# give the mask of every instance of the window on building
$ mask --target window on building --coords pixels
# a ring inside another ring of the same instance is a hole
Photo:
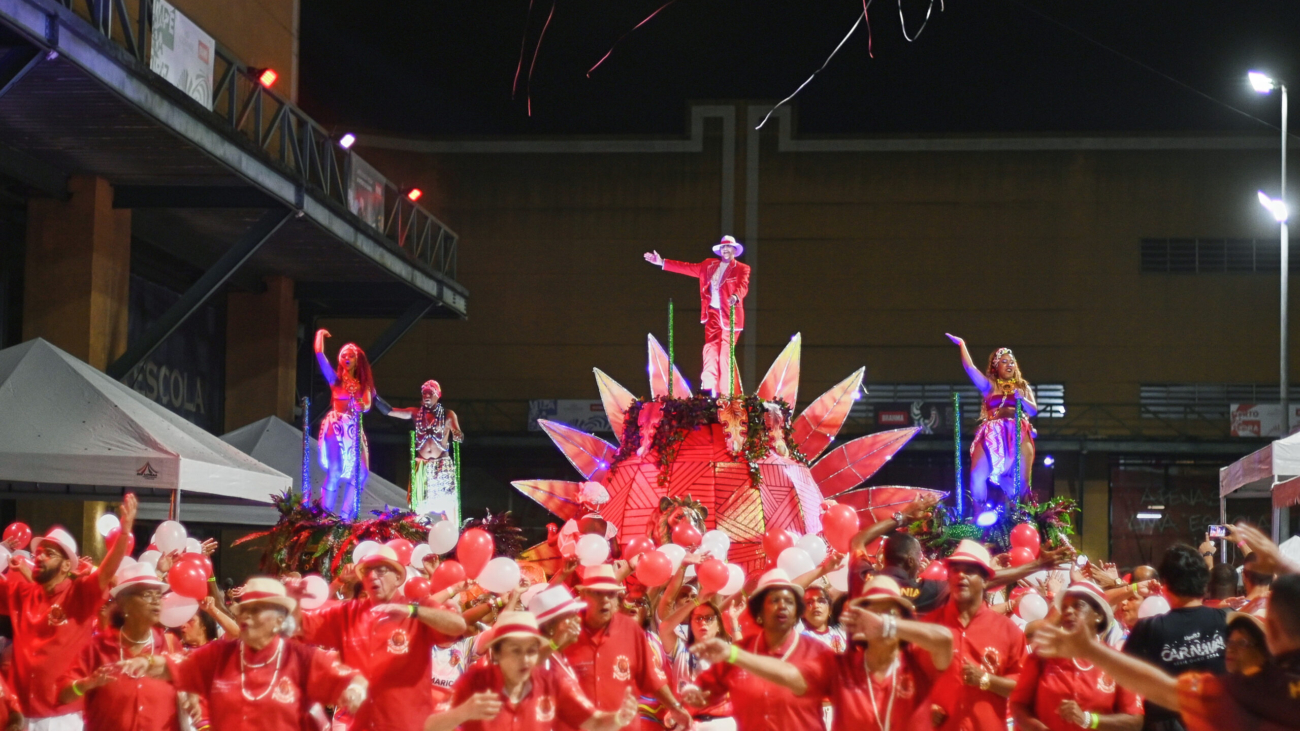
[[[1229,418],[1230,404],[1275,404],[1279,402],[1279,390],[1277,384],[1161,383],[1161,384],[1140,384],[1140,404],[1143,418],[1176,419],[1212,419],[1225,421]],[[1300,387],[1290,387],[1290,401],[1300,403]]]
[[[877,383],[866,385],[867,397],[856,403],[851,411],[851,418],[872,418],[877,406],[891,407],[900,404],[939,404],[951,407],[953,392],[960,394],[964,420],[973,420],[979,417],[980,394],[970,383],[951,384],[921,384]],[[1065,416],[1065,384],[1041,383],[1032,385],[1042,418],[1059,418]]]
[[[1271,273],[1280,272],[1280,243],[1278,239],[1200,238],[1149,238],[1141,240],[1140,271],[1144,274]],[[1300,272],[1300,257],[1291,257],[1288,268],[1292,272]]]

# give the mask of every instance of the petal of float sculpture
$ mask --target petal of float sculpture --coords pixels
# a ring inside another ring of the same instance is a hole
[[[925,494],[933,494],[942,497],[947,493],[936,490],[905,486],[876,486],[839,495],[835,498],[836,502],[848,505],[858,511],[862,526],[866,527],[878,521],[890,518],[896,512],[919,496]]]
[[[565,455],[578,472],[589,480],[600,481],[607,472],[617,452],[613,446],[601,439],[561,423],[541,419],[537,422]]]
[[[856,487],[873,475],[916,434],[922,430],[918,427],[911,427],[872,434],[846,443],[828,453],[811,468],[811,473],[821,490],[823,496],[830,498]]]
[[[667,377],[668,369],[668,355],[653,335],[647,335],[648,355],[648,370],[652,397],[658,397],[668,395]],[[673,366],[673,398],[689,398],[693,395],[688,384],[681,374],[678,368]]]
[[[796,402],[800,374],[801,334],[796,333],[772,364],[759,386],[756,395],[764,401],[783,401],[793,409]]]
[[[802,412],[793,425],[793,440],[807,460],[813,460],[825,450],[840,430],[855,400],[854,396],[861,384],[866,368],[861,368],[823,394]]]
[[[635,400],[635,396],[629,391],[599,369],[593,369],[596,379],[604,410],[617,440],[621,443],[623,438],[624,428],[624,419],[628,408]]]
[[[535,501],[563,521],[567,521],[577,516],[580,507],[579,496],[582,483],[559,480],[519,480],[511,483],[515,488]]]

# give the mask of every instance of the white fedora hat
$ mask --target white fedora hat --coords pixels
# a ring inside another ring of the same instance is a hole
[[[36,537],[31,543],[31,551],[37,551],[42,543],[49,542],[55,544],[65,555],[69,560],[77,561],[78,555],[76,541],[68,531],[60,527],[54,527],[49,530],[45,536]]]
[[[534,615],[539,625],[566,615],[576,614],[584,610],[586,606],[585,602],[575,599],[564,585],[558,585],[546,589],[535,595],[527,605],[528,611]]]
[[[155,588],[165,592],[169,589],[169,585],[157,578],[153,564],[145,563],[137,563],[120,569],[115,576],[116,584],[110,591],[110,596],[115,597],[123,591],[139,587]]]
[[[712,250],[715,254],[721,256],[720,251],[722,247],[728,245],[734,247],[735,250],[734,255],[738,257],[742,255],[744,251],[744,245],[739,242],[731,235],[727,235],[722,237],[718,244],[713,246]]]

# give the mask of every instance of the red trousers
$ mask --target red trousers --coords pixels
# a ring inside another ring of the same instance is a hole
[[[708,317],[705,323],[705,335],[703,349],[703,365],[701,379],[701,392],[713,390],[720,395],[729,395],[731,390],[731,375],[734,365],[731,361],[731,333],[728,313],[715,308],[709,308]],[[739,343],[741,332],[739,328],[735,330],[735,342]]]

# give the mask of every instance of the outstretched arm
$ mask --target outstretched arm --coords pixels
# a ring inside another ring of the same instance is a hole
[[[890,622],[894,627],[898,640],[913,643],[930,654],[935,668],[940,671],[947,669],[952,660],[954,643],[951,630],[941,625],[893,617],[887,620],[884,616],[859,607],[847,607],[841,616],[841,623],[852,639],[864,639],[870,642],[883,636],[886,622]]]
[[[1075,554],[1074,548],[1067,543],[1054,549],[1043,548],[1035,560],[1022,566],[997,570],[987,584],[988,589],[1013,584],[1030,576],[1040,570],[1049,570],[1057,566],[1070,561]]]
[[[859,531],[851,540],[850,553],[854,554],[865,551],[868,546],[878,538],[893,532],[903,526],[898,522],[890,518],[875,523]],[[935,493],[926,492],[918,494],[914,500],[899,511],[905,519],[913,521],[918,520],[933,509],[938,502],[940,496]]]
[[[1113,677],[1118,684],[1159,705],[1176,712],[1180,709],[1177,679],[1155,666],[1134,656],[1123,654],[1090,637],[1088,628],[1080,624],[1073,633],[1057,627],[1048,626],[1041,627],[1035,634],[1033,642],[1034,649],[1040,657],[1079,658],[1091,662]]]
[[[992,391],[993,386],[987,377],[976,367],[962,338],[950,334],[946,334],[949,339],[959,347],[962,365],[969,378],[982,395],[986,395]]]
[[[127,493],[118,510],[120,526],[119,538],[114,543],[111,550],[101,563],[98,572],[98,578],[101,589],[107,591],[126,553],[128,540],[120,536],[129,536],[132,531],[138,507],[138,502],[134,493]]]
[[[801,696],[808,691],[808,684],[800,671],[793,665],[777,658],[759,655],[742,650],[737,646],[716,638],[691,646],[690,651],[699,658],[714,664],[726,662],[734,655],[732,664],[758,677],[790,690],[797,696]]]
[[[332,387],[335,385],[337,378],[336,374],[328,359],[324,353],[324,340],[331,335],[328,331],[322,328],[317,331],[314,344],[314,351],[323,376],[328,384]]]

